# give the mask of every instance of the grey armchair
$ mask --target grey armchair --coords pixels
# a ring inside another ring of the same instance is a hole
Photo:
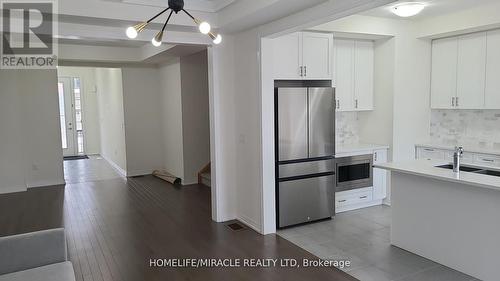
[[[67,258],[67,249],[64,229],[53,229],[48,230],[5,237],[0,237],[0,281],[29,281],[33,280],[42,281],[74,281],[75,277],[73,267]]]

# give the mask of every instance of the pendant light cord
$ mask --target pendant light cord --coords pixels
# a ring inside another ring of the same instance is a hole
[[[165,9],[153,17],[146,22],[149,23],[164,13],[170,9],[170,7],[169,7]]]
[[[181,11],[184,11],[188,16],[194,20],[196,19],[186,10],[184,9]]]
[[[167,19],[162,28],[161,32],[163,32],[165,29],[167,25],[167,24],[169,21],[174,11],[172,10],[169,15]]]

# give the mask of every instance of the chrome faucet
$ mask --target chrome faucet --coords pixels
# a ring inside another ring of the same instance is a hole
[[[455,173],[459,173],[460,171],[461,158],[462,158],[464,151],[463,147],[455,147],[455,150],[453,158],[453,170]]]

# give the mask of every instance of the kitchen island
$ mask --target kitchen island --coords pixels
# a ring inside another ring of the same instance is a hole
[[[437,167],[450,163],[428,160],[415,160],[410,162],[379,164],[374,167],[391,171],[392,207],[391,244],[482,280],[498,280],[500,273],[500,177],[491,176],[469,172],[454,173],[451,169]]]

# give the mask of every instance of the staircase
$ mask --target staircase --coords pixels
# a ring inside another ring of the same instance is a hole
[[[198,172],[198,184],[204,185],[208,187],[211,187],[211,163],[209,163],[202,169]]]

